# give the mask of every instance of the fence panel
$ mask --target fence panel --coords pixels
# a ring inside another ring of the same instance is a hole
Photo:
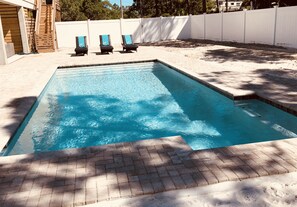
[[[164,17],[163,16],[162,21],[161,38],[162,40],[173,39],[172,32],[171,32],[174,28],[174,24],[173,17]]]
[[[140,43],[142,39],[142,32],[141,23],[141,19],[123,19],[122,22],[122,34],[132,34],[133,36],[133,41],[136,43]]]
[[[204,15],[196,15],[191,17],[191,38],[194,39],[204,39]]]
[[[162,18],[162,27],[161,32],[162,34],[161,39],[164,40],[185,39],[187,39],[191,38],[191,37],[190,30],[191,32],[191,27],[188,16],[184,16],[180,17],[166,17]]]
[[[233,12],[231,13],[224,13],[223,16],[223,41],[241,42],[242,44],[244,41],[244,26],[245,22],[244,16],[245,12]]]
[[[146,19],[142,19],[143,38],[143,42],[155,42],[159,41],[161,37],[160,36],[160,18],[144,18]]]
[[[246,14],[246,43],[255,43],[268,44],[273,45],[274,41],[274,36],[275,14],[275,8],[271,8],[273,9],[266,9],[247,11]]]
[[[276,35],[275,41],[276,45],[280,45],[281,46],[297,48],[297,21],[296,23],[297,17],[297,7],[282,7],[284,8],[279,8],[277,12]]]
[[[109,34],[110,36],[112,45],[116,45],[121,44],[121,35],[120,24],[120,20],[100,20],[98,21],[90,21],[90,25],[89,29],[90,33],[90,47],[99,47],[100,42],[99,39],[99,35],[105,34]]]
[[[56,29],[58,45],[59,48],[75,48],[76,44],[75,39],[76,36],[87,36],[88,39],[88,32],[87,21],[77,21],[75,22],[56,22]]]
[[[183,16],[181,17],[174,17],[174,25],[175,25],[174,29],[172,33],[173,33],[173,39],[187,39],[191,38],[191,24],[189,18],[189,16]]]
[[[205,18],[206,29],[205,33],[206,37],[204,38],[211,40],[220,41],[222,36],[222,14],[220,13],[218,14],[209,14],[205,16],[206,20]]]

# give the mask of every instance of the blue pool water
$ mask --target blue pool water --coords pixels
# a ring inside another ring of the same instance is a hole
[[[293,116],[260,101],[254,100],[235,102],[164,65],[159,62],[100,66],[62,69],[58,69],[34,107],[10,143],[4,155],[8,155],[76,148],[120,142],[127,142],[144,139],[181,135],[193,149],[205,149],[247,143],[297,137],[297,117]]]

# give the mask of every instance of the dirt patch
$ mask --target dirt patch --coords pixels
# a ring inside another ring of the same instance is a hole
[[[262,50],[266,50],[280,52],[285,52],[297,54],[297,49],[287,48],[282,47],[278,46],[274,46],[262,44],[248,44],[232,42],[224,42],[208,40],[188,39],[186,40],[168,40],[160,41],[152,43],[142,43],[139,45],[144,46],[153,46],[168,47],[189,48],[201,47],[210,46],[219,46],[217,45],[224,46],[252,49]]]
[[[169,51],[174,51],[178,50],[182,53],[187,53],[187,57],[197,58],[200,56],[197,50],[199,50],[203,52],[202,60],[211,61],[215,61],[221,63],[228,61],[242,61],[260,63],[270,63],[279,61],[284,60],[297,60],[297,50],[274,46],[259,44],[245,44],[230,42],[219,42],[207,40],[169,40],[165,41],[151,43],[143,43],[140,45],[144,46],[165,47]],[[181,48],[184,48],[185,51],[182,51]]]

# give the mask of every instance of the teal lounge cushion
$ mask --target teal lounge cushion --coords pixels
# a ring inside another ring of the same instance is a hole
[[[108,35],[102,35],[102,45],[107,46],[109,46],[110,45],[109,40],[109,39]]]
[[[86,47],[85,40],[84,36],[79,36],[78,39],[78,46],[81,47]]]
[[[133,44],[133,42],[131,36],[132,35],[125,35],[125,40],[127,45]]]

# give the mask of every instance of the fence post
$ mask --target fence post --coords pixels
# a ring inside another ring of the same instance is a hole
[[[247,9],[244,9],[243,11],[244,19],[243,26],[244,24],[244,29],[243,34],[244,32],[243,37],[243,42],[246,43],[246,17]]]
[[[120,18],[120,32],[121,34],[119,35],[123,35],[123,20],[124,19]]]
[[[141,22],[143,22],[142,18],[140,18],[140,22],[141,32],[141,43],[144,43],[144,36],[143,27],[143,23]]]
[[[189,32],[190,36],[189,34],[191,40],[192,38],[192,14],[190,14],[188,18],[189,18],[189,26],[190,24],[189,29],[190,31]]]
[[[273,14],[275,15],[274,22],[274,26],[273,41],[273,45],[277,44],[276,43],[276,33],[277,19],[278,10],[278,6],[276,6],[278,5],[274,6],[275,11],[274,9],[275,13]]]
[[[1,18],[1,14],[0,17],[0,65],[4,65],[7,64],[7,55],[5,45],[3,30]]]
[[[162,40],[162,21],[163,17],[161,15],[160,17],[160,30],[159,31],[160,33],[159,38],[161,42]]]
[[[204,21],[204,41],[206,38],[206,13],[203,13]]]
[[[91,42],[91,38],[90,35],[91,37],[90,32],[90,22],[91,24],[90,19],[88,19],[87,22],[87,30],[88,34],[87,32],[88,38],[87,37],[88,46],[91,47],[91,44],[90,46]]]
[[[224,27],[223,23],[224,17],[224,13],[225,12],[221,11],[221,41],[223,41],[223,28],[224,30],[223,26]]]

